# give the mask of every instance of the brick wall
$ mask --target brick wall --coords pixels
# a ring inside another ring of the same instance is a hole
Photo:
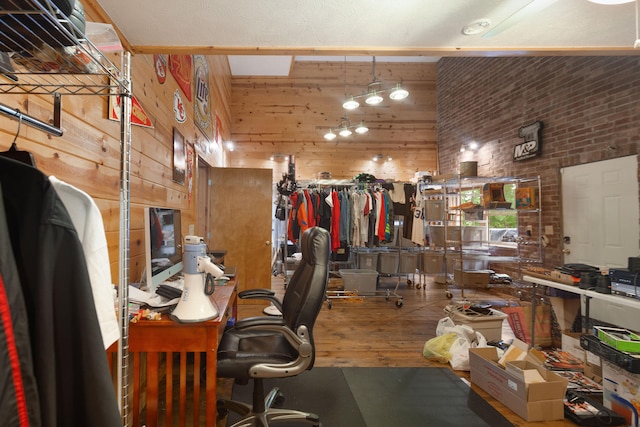
[[[544,266],[553,267],[563,264],[560,183],[560,168],[631,155],[638,153],[640,126],[640,60],[636,57],[519,57],[515,58],[445,58],[439,61],[437,79],[439,162],[440,174],[457,173],[460,161],[478,161],[478,176],[541,176],[543,213],[542,224],[555,227],[552,242],[545,250]],[[518,135],[518,128],[538,120],[544,123],[542,134],[542,156],[519,162],[513,162],[513,146],[523,141]],[[476,153],[460,152],[461,144],[476,140],[481,145]]]

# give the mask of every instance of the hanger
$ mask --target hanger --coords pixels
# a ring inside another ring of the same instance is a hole
[[[22,114],[17,110],[18,115],[19,119],[18,124],[18,128],[11,146],[8,151],[0,152],[0,156],[13,159],[29,165],[33,167],[37,167],[36,166],[35,160],[31,152],[20,150],[19,151],[17,146],[16,141],[20,132],[22,121]]]

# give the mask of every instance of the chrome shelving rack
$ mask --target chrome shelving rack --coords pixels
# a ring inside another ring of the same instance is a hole
[[[56,136],[62,136],[63,132],[60,126],[62,110],[61,103],[63,95],[92,95],[107,96],[114,95],[120,97],[121,121],[120,224],[119,247],[119,320],[121,328],[121,337],[118,344],[117,390],[123,425],[127,425],[128,412],[127,399],[128,367],[128,304],[130,208],[131,90],[130,54],[126,51],[121,54],[121,67],[117,67],[87,38],[68,12],[64,13],[58,5],[65,2],[50,0],[7,0],[0,3],[0,94],[53,95],[53,125],[42,121],[7,106],[0,105],[0,113],[24,124]]]

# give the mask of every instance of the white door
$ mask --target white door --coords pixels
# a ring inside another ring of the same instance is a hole
[[[639,221],[637,155],[614,159],[565,168],[561,169],[562,187],[564,263],[581,263],[602,267],[627,267],[628,257],[639,255]]]

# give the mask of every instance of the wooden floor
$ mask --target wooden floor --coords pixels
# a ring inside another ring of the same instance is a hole
[[[490,302],[496,309],[511,304],[527,304],[520,300],[521,292],[506,288],[482,289],[465,289],[463,293],[459,288],[451,287],[452,299],[447,299],[444,285],[437,285],[429,278],[420,279],[416,276],[415,281],[420,287],[407,285],[405,276],[399,279],[395,277],[382,278],[380,283],[393,289],[400,279],[397,292],[403,299],[403,306],[398,309],[394,298],[375,297],[331,299],[331,308],[324,304],[314,329],[314,335],[317,351],[315,366],[334,367],[399,367],[446,366],[425,359],[422,354],[424,343],[434,336],[438,320],[445,316],[444,307],[452,302],[467,299],[473,302]],[[575,426],[571,421],[560,421],[528,423],[474,385],[471,386],[516,426],[544,426],[548,427]],[[263,314],[264,305],[239,305],[239,318]],[[272,280],[272,289],[281,295],[284,293],[283,276],[278,276]],[[219,391],[224,396],[229,398],[232,384],[227,380],[219,380]],[[469,379],[468,372],[456,372],[459,376]],[[225,426],[220,422],[219,427]]]

